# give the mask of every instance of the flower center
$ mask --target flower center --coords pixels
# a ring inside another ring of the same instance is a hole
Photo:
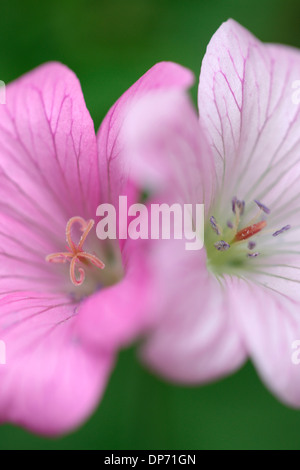
[[[83,250],[83,245],[89,233],[94,225],[94,221],[92,219],[86,222],[82,217],[72,217],[68,222],[66,226],[66,239],[68,246],[66,252],[60,252],[51,254],[46,257],[46,261],[53,263],[64,263],[68,261],[70,262],[70,278],[74,286],[78,286],[82,285],[85,279],[85,271],[83,267],[90,263],[100,269],[104,269],[105,264],[96,256]],[[71,228],[76,223],[80,225],[81,231],[83,232],[78,244],[75,244],[71,236]],[[76,269],[78,264],[82,265],[78,269],[79,276],[76,275]]]
[[[56,265],[58,276],[57,280],[58,282],[57,288],[67,291],[71,297],[77,300],[90,295],[105,286],[106,287],[115,284],[121,280],[124,274],[120,251],[118,244],[115,240],[105,240],[100,242],[92,229],[95,222],[91,219],[87,221],[81,217],[76,216],[69,219],[66,226],[66,236],[67,246],[65,251],[50,254],[46,257],[46,261]],[[78,243],[74,242],[72,234],[80,238]],[[84,249],[84,244],[89,246],[89,250]],[[68,271],[68,280],[66,280],[66,275]],[[66,268],[69,263],[68,270],[66,273]]]
[[[245,213],[245,201],[241,201],[234,197],[231,202],[231,214],[227,219],[224,219],[224,214],[210,215],[205,228],[205,245],[207,253],[207,267],[217,275],[228,274],[233,274],[238,275],[243,271],[251,271],[253,268],[254,258],[259,257],[264,252],[254,250],[259,243],[262,236],[271,234],[276,237],[290,228],[289,224],[272,233],[267,228],[267,217],[271,212],[269,208],[259,201],[255,200],[254,202],[258,208],[256,215],[249,220]]]

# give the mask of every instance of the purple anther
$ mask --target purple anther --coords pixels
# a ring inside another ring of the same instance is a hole
[[[239,199],[236,203],[236,204],[239,209],[240,215],[243,215],[245,206],[245,201],[239,201]]]
[[[233,213],[236,213],[236,208],[240,209],[239,210],[239,214],[242,215],[244,212],[245,205],[245,201],[238,200],[236,197],[233,197],[232,200],[232,209]]]
[[[220,236],[220,231],[218,226],[217,223],[217,222],[214,216],[211,216],[210,219],[210,223],[212,228],[218,236],[219,234]]]
[[[232,200],[232,212],[235,213],[236,202],[238,201],[237,197],[233,197]]]
[[[259,201],[258,200],[254,200],[254,201],[261,210],[267,214],[270,214],[271,210],[270,212],[270,209]]]
[[[253,250],[256,245],[256,243],[252,241],[249,241],[248,245],[248,249]]]
[[[272,236],[276,237],[277,236],[290,229],[291,227],[291,225],[287,225],[283,227],[279,230],[273,233]]]
[[[219,251],[227,251],[230,247],[230,245],[226,242],[224,240],[220,240],[222,241],[219,241],[215,243],[214,244],[215,248]]]
[[[261,253],[257,252],[253,252],[255,253],[249,253],[248,252],[247,257],[253,258],[256,257]]]
[[[231,229],[233,228],[233,225],[231,221],[227,221],[227,227]]]

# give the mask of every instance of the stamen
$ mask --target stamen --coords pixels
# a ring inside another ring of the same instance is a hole
[[[243,215],[245,206],[245,201],[238,200],[237,197],[234,197],[232,200],[232,210],[234,214],[236,214],[238,209],[239,215]]]
[[[259,201],[258,200],[254,200],[254,201],[261,210],[267,214],[270,214],[271,211],[269,211],[271,210]]]
[[[248,245],[248,249],[253,250],[256,245],[256,243],[252,241],[249,241]]]
[[[235,215],[235,219],[234,224],[232,229],[234,234],[234,236],[237,232],[240,221],[240,216],[244,213],[245,203],[244,201],[241,201],[236,198],[238,197],[233,197],[232,200],[232,211],[233,211]]]
[[[245,240],[251,237],[262,230],[266,225],[266,221],[261,221],[261,222],[251,225],[241,230],[235,235],[234,240],[235,241],[240,241]]]
[[[252,258],[258,257],[261,253],[254,250],[257,244],[256,239],[252,240],[248,240],[263,230],[267,226],[266,215],[270,214],[271,210],[264,204],[258,200],[253,201],[256,205],[256,215],[250,219],[248,216],[245,224],[242,216],[245,210],[245,201],[240,200],[236,197],[233,197],[231,202],[234,215],[228,217],[226,224],[230,230],[225,228],[223,237],[221,228],[214,217],[210,217],[210,225],[217,235],[222,235],[218,238],[224,237],[226,240],[220,240],[214,243],[214,248],[221,252],[226,251],[232,247],[229,253],[223,256],[216,268],[218,272],[222,270],[226,271],[227,262],[230,270],[239,266],[240,261],[242,266],[246,261],[238,258],[241,256]],[[274,228],[264,230],[263,235],[271,234],[275,237],[290,229],[292,225],[286,225],[272,234]],[[233,257],[233,263],[231,263],[231,252]],[[241,229],[242,226],[247,224],[247,226]],[[214,254],[211,259],[214,260]],[[287,253],[286,249],[284,252]]]
[[[86,225],[86,229],[85,227],[84,232],[80,239],[78,246],[79,251],[82,247],[84,243],[84,242],[93,226],[94,226],[94,220],[91,219]]]
[[[210,223],[212,228],[218,236],[219,235],[221,234],[221,230],[214,216],[211,216],[210,219]]]
[[[259,256],[261,254],[259,252],[255,252],[253,253],[249,253],[248,252],[247,257],[251,258]]]
[[[283,227],[279,230],[273,233],[272,236],[276,237],[277,236],[290,229],[291,227],[291,225],[287,225]]]
[[[227,251],[230,247],[230,245],[226,242],[224,240],[220,240],[222,241],[219,241],[215,243],[214,244],[215,248],[219,251]]]
[[[70,279],[75,286],[80,286],[84,282],[85,276],[85,270],[81,267],[77,267],[79,274],[79,279],[76,275],[76,262],[83,262],[86,260],[90,262],[100,269],[104,269],[105,265],[98,257],[82,250],[82,247],[89,233],[94,225],[94,222],[91,218],[87,223],[83,218],[78,216],[79,217],[73,217],[67,222],[66,229],[66,238],[69,251],[56,253],[46,256],[46,261],[54,263],[65,263],[67,260],[70,261]],[[71,234],[71,228],[76,223],[80,224],[83,233],[77,246],[72,239]]]

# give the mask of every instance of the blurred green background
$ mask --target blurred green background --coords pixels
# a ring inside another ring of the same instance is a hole
[[[159,0],[72,0],[44,2],[24,0],[0,0],[0,79],[7,83],[42,63],[51,60],[61,61],[73,69],[80,79],[87,104],[97,129],[106,112],[116,99],[153,64],[162,60],[176,61],[192,69],[197,77],[208,40],[223,21],[231,17],[245,26],[263,41],[284,43],[300,47],[300,2],[296,0]],[[148,373],[138,361],[134,348],[121,352],[103,399],[97,410],[84,426],[67,436],[57,439],[42,438],[10,425],[0,426],[0,449],[190,449],[300,449],[300,412],[284,407],[264,388],[251,364],[247,364],[236,374],[213,384],[193,388],[171,385]],[[195,85],[192,91],[194,102],[197,89]]]

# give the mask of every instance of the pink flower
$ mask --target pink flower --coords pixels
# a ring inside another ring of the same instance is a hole
[[[262,379],[274,394],[286,403],[296,407],[300,407],[300,370],[292,359],[294,341],[300,339],[300,234],[299,230],[300,192],[299,187],[300,165],[300,109],[293,100],[294,84],[300,77],[300,52],[286,46],[263,44],[237,23],[230,20],[220,27],[209,44],[202,64],[198,96],[200,122],[183,91],[158,92],[144,99],[133,114],[127,130],[136,170],[137,181],[148,181],[161,197],[184,202],[204,203],[206,212],[205,235],[205,249],[199,251],[183,252],[177,247],[173,254],[178,265],[173,278],[173,299],[166,298],[165,313],[162,321],[149,337],[143,349],[144,360],[153,368],[170,379],[189,383],[200,383],[218,378],[234,371],[241,366],[248,357],[252,358]],[[151,172],[142,170],[151,167]]]
[[[98,403],[113,365],[116,351],[136,337],[150,322],[148,314],[154,307],[152,291],[154,279],[143,249],[138,243],[124,240],[103,242],[96,237],[94,224],[97,206],[102,203],[116,203],[118,195],[127,195],[132,202],[139,196],[134,186],[129,183],[121,130],[126,118],[126,111],[152,89],[182,89],[191,83],[191,73],[174,64],[162,63],[155,66],[124,94],[108,113],[96,137],[92,120],[86,108],[78,80],[70,70],[61,64],[49,63],[36,69],[8,86],[6,92],[6,104],[0,107],[0,337],[6,348],[6,364],[0,364],[0,419],[18,424],[40,433],[52,434],[65,432],[78,425],[90,414]]]

